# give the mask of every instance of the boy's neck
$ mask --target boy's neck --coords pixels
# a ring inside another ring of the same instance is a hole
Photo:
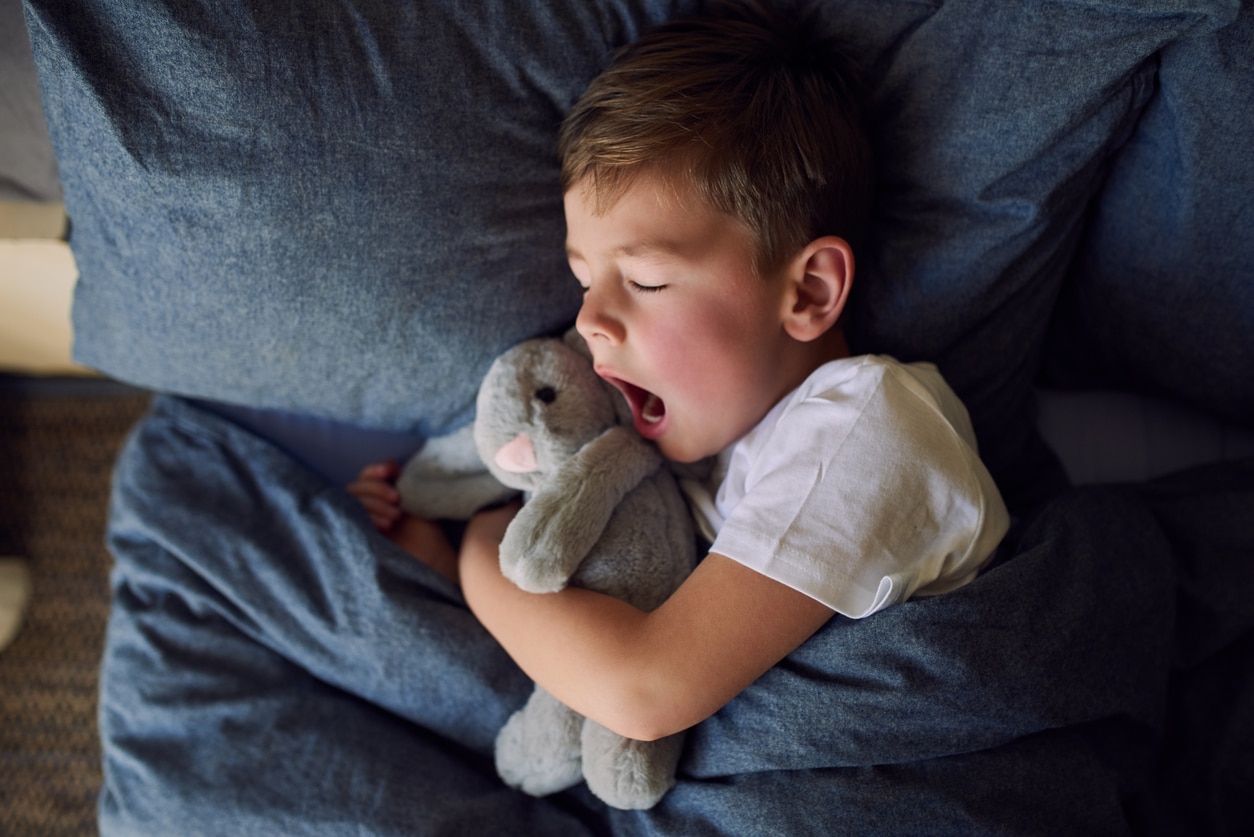
[[[807,375],[828,362],[849,357],[851,354],[843,328],[837,324],[821,336],[805,346],[809,364]]]
[[[825,350],[828,356],[824,362],[850,357],[851,353],[842,325],[836,325],[831,329],[820,339],[827,342]]]
[[[851,353],[842,328],[838,325],[833,327],[816,339],[808,342],[796,342],[794,346],[796,350],[792,355],[792,359],[780,371],[782,388],[779,394],[780,399],[803,384],[805,380],[819,368],[829,362],[849,357]]]

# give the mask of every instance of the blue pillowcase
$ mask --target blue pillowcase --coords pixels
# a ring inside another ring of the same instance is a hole
[[[851,324],[854,349],[888,352],[904,360],[933,359],[970,409],[986,462],[1006,493],[1028,492],[1049,462],[1033,429],[1032,393],[1054,304],[1082,235],[1089,206],[1121,145],[1129,138],[1153,92],[1155,53],[1188,32],[1213,31],[1232,17],[1233,2],[952,2],[896,5],[899,20],[870,39],[869,62],[881,177],[876,237],[865,257]],[[883,3],[830,4],[831,13],[849,29],[854,45],[869,40],[859,33]]]
[[[478,384],[491,361],[509,345],[572,321],[581,297],[566,264],[554,134],[562,116],[615,47],[676,10],[668,0],[480,4],[438,0],[278,4],[264,2],[154,4],[111,0],[80,9],[34,0],[27,5],[48,117],[59,158],[80,278],[74,308],[75,358],[122,380],[156,390],[424,435],[446,433],[470,420]]]
[[[525,337],[564,328],[580,305],[577,286],[567,273],[554,138],[561,116],[620,43],[694,4],[680,0],[551,0],[545,3],[362,0],[281,8],[259,0],[156,8],[133,0],[112,0],[70,12],[46,0],[26,0],[47,113],[60,163],[81,279],[75,303],[76,358],[116,377],[147,388],[425,436],[447,432],[470,420],[477,383],[495,355]],[[1033,481],[1031,399],[1051,314],[1099,187],[1153,97],[1157,52],[1185,38],[1205,38],[1234,19],[1234,0],[1057,0],[1053,2],[845,0],[821,6],[868,76],[880,184],[875,235],[860,257],[851,333],[855,349],[936,361],[970,408],[989,467],[1007,489]],[[1140,181],[1131,167],[1124,195]]]
[[[1061,385],[1114,387],[1175,397],[1237,422],[1254,423],[1254,142],[1254,3],[1246,0],[1237,20],[1217,32],[1204,32],[1170,44],[1161,52],[1157,90],[1128,146],[1122,150],[1099,197],[1075,266],[1057,310],[1046,362],[1051,381]]]

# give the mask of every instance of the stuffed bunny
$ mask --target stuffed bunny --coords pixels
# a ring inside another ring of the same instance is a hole
[[[566,339],[537,338],[515,346],[497,359],[481,384],[473,433],[478,452],[493,478],[527,495],[527,501],[508,528],[501,546],[501,571],[522,589],[538,593],[553,592],[571,583],[618,597],[646,611],[658,607],[694,568],[696,548],[690,516],[675,480],[655,446],[641,438],[624,418],[621,396],[595,374],[577,333]],[[572,711],[538,686],[524,707],[511,717],[496,739],[496,769],[508,784],[536,796],[557,792],[585,779],[591,791],[609,805],[627,810],[653,807],[672,786],[683,740],[682,733],[649,743],[627,739]]]

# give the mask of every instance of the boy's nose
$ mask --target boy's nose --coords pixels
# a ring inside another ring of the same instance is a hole
[[[597,339],[617,344],[623,340],[624,330],[621,321],[612,315],[606,303],[603,292],[590,289],[585,293],[583,302],[576,319],[576,330],[590,343]]]

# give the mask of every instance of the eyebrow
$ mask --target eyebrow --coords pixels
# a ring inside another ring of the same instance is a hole
[[[639,240],[620,245],[611,250],[611,255],[632,258],[639,258],[653,254],[676,255],[681,255],[684,249],[680,243],[668,240],[655,241],[651,240]],[[568,259],[575,259],[584,260],[583,256],[574,248],[567,243],[566,252]]]

